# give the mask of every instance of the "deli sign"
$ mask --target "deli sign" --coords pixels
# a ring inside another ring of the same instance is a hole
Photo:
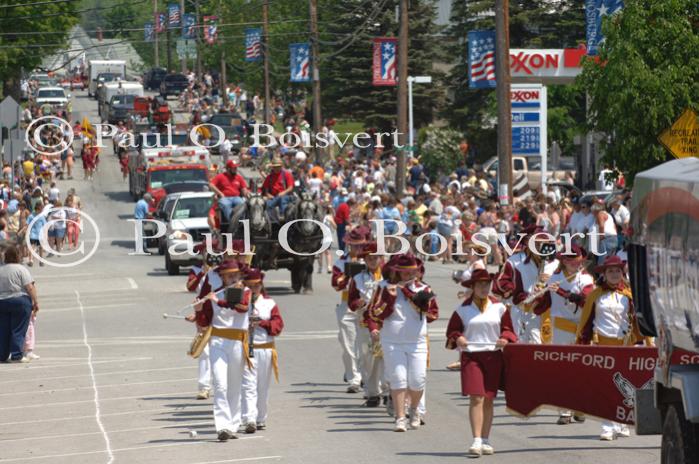
[[[582,71],[581,62],[586,53],[586,49],[510,49],[510,67],[512,83],[520,83],[564,84],[572,82]]]

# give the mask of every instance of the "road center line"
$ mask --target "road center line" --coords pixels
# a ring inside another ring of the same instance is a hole
[[[103,385],[100,388],[113,388],[117,387],[127,389],[133,386],[149,385],[165,383],[192,382],[196,381],[197,377],[188,377],[190,378],[169,379],[153,381],[124,383]],[[50,389],[35,391],[28,391],[4,393],[0,393],[0,397],[7,396],[12,396],[24,394],[52,394],[64,392],[76,392],[80,390],[89,389],[94,387],[91,386],[87,387],[77,387],[57,389]]]
[[[67,364],[65,363],[56,363],[58,364],[35,366],[23,366],[12,369],[8,368],[3,370],[3,375],[10,373],[18,373],[36,370],[39,369],[52,369],[79,366],[84,366],[84,363]],[[125,357],[125,358],[100,361],[94,361],[92,365],[111,363],[120,363],[136,361],[152,360],[152,357]],[[56,345],[50,347],[52,348],[59,348],[80,346],[77,344],[72,344],[70,345]],[[46,347],[49,345],[42,344],[42,347]]]
[[[96,381],[92,359],[92,348],[88,342],[88,338],[86,324],[84,309],[80,297],[80,293],[75,289],[76,300],[80,310],[83,335],[83,342],[88,351],[88,365],[94,394],[95,414],[95,419],[104,439],[106,448],[107,455],[109,459],[107,464],[110,464],[114,462],[114,455],[111,448],[111,444],[100,416],[101,410],[100,412],[99,394]]]
[[[190,366],[174,367],[163,368],[147,369],[124,371],[113,371],[96,373],[95,376],[120,375],[142,373],[148,373],[162,371],[185,370],[196,369],[195,365]],[[60,376],[50,377],[44,377],[36,380],[43,382],[67,379],[74,379],[84,377],[89,377],[89,374],[79,374],[77,375]],[[15,380],[6,380],[0,381],[0,384],[19,383],[27,383],[28,379],[17,379]],[[41,358],[44,359],[52,360],[56,358]]]
[[[138,286],[134,279],[130,277],[127,277],[126,279],[130,285],[132,289],[138,289]]]
[[[191,395],[193,391],[189,390],[187,391],[159,393],[148,395],[141,395],[107,398],[102,399],[102,402],[111,401],[117,401],[135,399],[157,398],[170,396]],[[59,402],[35,404],[16,406],[0,408],[0,411],[14,410],[36,408],[44,408],[54,406],[61,406],[81,404],[94,402],[91,400],[81,400],[79,401]]]

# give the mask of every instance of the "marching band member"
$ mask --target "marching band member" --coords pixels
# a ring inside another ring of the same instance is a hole
[[[626,263],[617,256],[609,256],[604,260],[603,264],[595,268],[595,272],[601,274],[602,282],[587,296],[577,329],[577,343],[584,344],[593,344],[609,346],[629,346],[645,340],[647,345],[651,344],[649,339],[644,339],[640,332],[633,307],[633,302],[631,290],[624,279],[624,271]],[[626,425],[603,420],[600,440],[611,441],[619,436],[628,437],[631,433]]]
[[[461,350],[461,375],[462,395],[470,397],[469,417],[474,440],[468,452],[473,457],[493,454],[494,450],[489,441],[489,437],[493,419],[493,401],[500,386],[504,360],[500,350],[508,344],[518,341],[513,329],[509,309],[503,304],[489,299],[493,276],[483,269],[473,271],[470,279],[461,284],[473,292],[452,315],[447,326],[447,348]]]
[[[359,329],[359,320],[358,315],[348,309],[348,286],[351,278],[345,271],[345,262],[361,262],[360,254],[368,240],[370,232],[368,228],[361,226],[353,229],[345,237],[345,241],[350,250],[344,254],[336,261],[332,269],[331,283],[333,288],[341,293],[341,301],[336,307],[336,313],[339,329],[338,338],[341,346],[344,369],[344,380],[350,384],[347,390],[348,393],[358,393],[361,389],[361,374],[359,368],[359,358],[357,340],[357,333]]]
[[[370,309],[370,316],[383,324],[380,334],[380,339],[384,354],[385,375],[390,387],[396,418],[394,432],[405,432],[408,427],[405,408],[407,398],[409,402],[410,427],[416,429],[420,427],[421,420],[418,408],[425,386],[428,354],[427,323],[438,319],[438,305],[430,287],[418,280],[420,269],[417,259],[411,255],[406,254],[398,257],[393,268],[399,279],[397,284],[386,284],[376,302]]]
[[[213,405],[215,426],[220,441],[237,438],[235,434],[241,423],[241,393],[243,372],[248,358],[248,307],[251,297],[251,291],[243,286],[240,269],[235,261],[226,261],[215,269],[221,280],[222,286],[206,295],[206,300],[194,306],[197,313],[197,323],[204,327],[212,326],[210,342],[210,355],[214,385],[214,401]],[[225,300],[228,287],[241,289],[243,294],[239,302],[230,302]]]
[[[457,283],[461,283],[470,280],[473,272],[479,269],[486,269],[486,264],[483,256],[484,256],[487,251],[485,247],[471,243],[469,243],[464,248],[470,252],[467,255],[466,269],[462,271],[456,271],[453,276],[453,280]],[[446,366],[447,370],[457,371],[461,370],[460,359]],[[468,299],[471,295],[472,291],[470,288],[466,288],[459,297],[463,299]]]
[[[211,366],[209,354],[209,347],[207,343],[198,359],[198,390],[197,399],[204,400],[210,398],[211,384]],[[194,251],[202,255],[202,265],[193,265],[189,272],[186,287],[189,292],[194,292],[200,290],[204,280],[210,269],[207,263],[206,246],[204,242],[194,247]],[[196,322],[196,314],[191,314],[185,318],[191,322]],[[197,331],[200,332],[206,328],[196,324]]]
[[[350,310],[358,315],[361,327],[357,336],[359,347],[361,374],[367,399],[366,407],[378,407],[381,403],[381,381],[384,369],[382,357],[377,356],[380,333],[376,322],[368,318],[367,309],[371,304],[376,294],[377,287],[382,278],[381,269],[383,262],[382,256],[375,254],[377,250],[377,242],[369,242],[359,256],[366,263],[366,269],[352,278],[349,283],[348,298],[348,305]]]
[[[284,325],[279,309],[275,301],[265,294],[263,285],[264,273],[254,268],[249,268],[245,273],[243,281],[246,287],[250,288],[252,295],[252,303],[249,329],[253,331],[252,340],[254,351],[249,367],[244,371],[242,387],[243,391],[242,414],[246,433],[253,433],[257,430],[265,430],[268,413],[268,406],[269,390],[273,373],[278,383],[278,357],[275,344],[275,337],[281,333]]]
[[[529,234],[526,240],[533,240],[534,253],[527,245],[523,253],[514,255],[507,260],[501,274],[497,279],[494,286],[494,292],[506,300],[511,299],[512,305],[511,318],[518,338],[521,342],[539,344],[550,341],[550,327],[548,323],[548,312],[538,315],[534,313],[534,301],[526,301],[545,288],[548,280],[559,266],[558,259],[552,259],[555,252],[555,242],[550,241],[550,236],[542,235],[543,229],[537,226],[531,226],[524,231]]]
[[[567,345],[575,344],[578,325],[580,321],[581,309],[584,305],[586,297],[594,289],[594,279],[583,267],[586,256],[584,249],[574,243],[571,248],[572,254],[566,254],[563,250],[558,256],[561,265],[548,282],[548,289],[538,301],[535,313],[541,314],[550,308],[552,321],[552,344]],[[571,410],[561,410],[557,424],[564,425],[571,423]],[[585,419],[583,415],[575,414],[574,419],[582,423]]]

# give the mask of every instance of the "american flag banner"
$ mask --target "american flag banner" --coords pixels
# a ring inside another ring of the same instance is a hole
[[[196,38],[196,14],[186,13],[183,16],[183,23],[181,35],[184,39],[192,40]]]
[[[216,42],[217,38],[217,16],[203,16],[204,28],[204,36],[205,40],[208,44],[212,44]]]
[[[262,58],[261,40],[262,30],[259,28],[248,28],[245,32],[245,45],[246,49],[245,56],[245,61],[250,62],[258,61]]]
[[[145,42],[153,42],[154,40],[154,26],[153,22],[146,22],[144,26],[144,38]]]
[[[154,18],[154,28],[156,33],[160,33],[165,31],[166,27],[167,19],[167,15],[164,13],[155,13]]]
[[[588,55],[597,55],[599,46],[604,40],[601,28],[603,17],[613,15],[620,11],[624,6],[622,0],[585,0],[586,27],[587,43],[587,51]]]
[[[373,41],[373,86],[393,86],[397,85],[397,38],[375,38]]]
[[[496,38],[495,31],[489,30],[484,30],[480,31],[472,31],[468,32],[468,66],[469,88],[492,88],[496,87],[495,61],[496,59]]]
[[[296,43],[289,45],[290,55],[290,82],[310,82],[310,47],[309,43]]]
[[[168,4],[168,26],[172,27],[173,26],[179,26],[181,21],[179,4]]]

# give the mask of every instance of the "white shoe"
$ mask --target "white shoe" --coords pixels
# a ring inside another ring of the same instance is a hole
[[[600,436],[600,440],[605,441],[613,441],[616,437],[614,432],[612,431],[605,431],[607,432],[602,432]]]
[[[410,420],[409,424],[411,429],[419,429],[421,425],[421,419],[420,414],[417,410],[411,409],[409,410]]]
[[[397,432],[406,432],[407,430],[408,422],[406,418],[400,418],[396,419],[395,424],[394,431]]]
[[[25,356],[30,360],[36,360],[40,359],[40,356],[31,351],[29,352],[27,352]]]
[[[210,396],[210,390],[208,389],[203,389],[198,392],[197,397],[198,400],[205,400],[209,398]]]
[[[481,444],[476,444],[474,443],[469,449],[467,454],[471,457],[480,457],[483,453],[483,445]]]
[[[630,437],[630,431],[627,425],[621,425],[616,433],[617,433],[617,436],[627,438],[625,437]]]
[[[493,455],[494,453],[495,452],[493,447],[488,443],[483,443],[481,447],[483,456],[484,455]]]

